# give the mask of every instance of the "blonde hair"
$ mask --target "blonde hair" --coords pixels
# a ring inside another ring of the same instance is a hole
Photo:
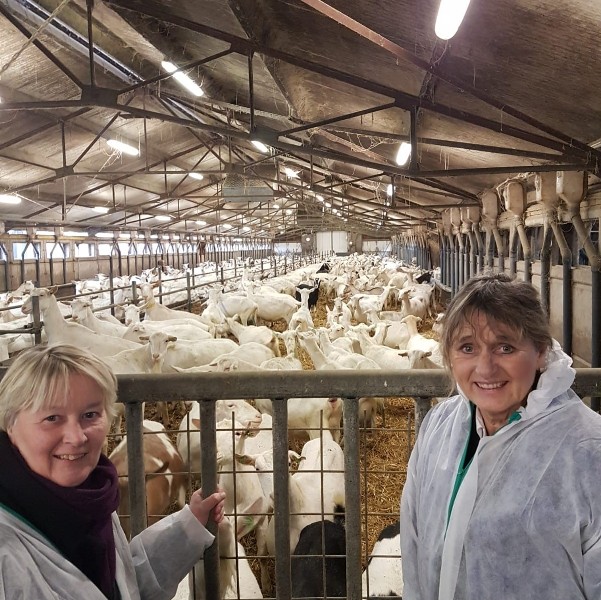
[[[89,352],[68,344],[55,344],[46,346],[37,346],[20,354],[10,366],[0,384],[0,430],[6,431],[12,427],[18,414],[23,410],[35,411],[46,407],[64,405],[68,394],[70,378],[75,374],[90,378],[102,391],[105,409],[109,422],[115,415],[115,403],[117,396],[117,382],[115,376],[107,365]]]
[[[452,345],[462,325],[470,321],[475,314],[482,314],[494,322],[504,325],[517,332],[521,338],[530,340],[538,351],[541,352],[551,348],[553,343],[546,314],[541,304],[537,290],[529,283],[511,278],[504,273],[481,275],[470,279],[458,292],[449,305],[442,322],[442,331],[440,345],[445,367],[450,370],[450,356]]]

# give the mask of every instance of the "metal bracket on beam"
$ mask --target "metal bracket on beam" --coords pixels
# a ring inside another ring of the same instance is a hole
[[[120,92],[114,89],[84,85],[81,92],[81,102],[90,102],[97,105],[114,107],[117,103]]]
[[[57,178],[67,177],[73,175],[74,175],[74,169],[72,165],[66,165],[61,167],[54,170],[55,174]]]

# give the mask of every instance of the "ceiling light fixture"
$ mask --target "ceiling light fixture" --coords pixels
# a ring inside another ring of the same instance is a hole
[[[198,180],[203,180],[204,178],[204,176],[200,173],[195,172],[191,172],[187,175],[192,178]]]
[[[447,40],[451,38],[455,35],[465,16],[470,0],[441,0],[441,1],[435,25],[435,33],[440,39]]]
[[[0,194],[0,203],[5,204],[20,204],[21,200],[21,197],[15,194]]]
[[[228,229],[229,229],[233,226],[227,223],[223,223],[225,224],[222,224],[222,228],[227,230]]]
[[[397,165],[402,166],[406,164],[411,154],[411,144],[407,142],[402,142],[398,149],[396,157],[396,161]]]
[[[196,224],[200,226],[204,226],[207,225],[207,222],[203,220],[195,220]]]
[[[388,184],[387,188],[387,192],[386,192],[388,196],[393,196],[394,192],[393,186],[392,184]]]
[[[162,61],[161,65],[165,71],[172,74],[174,79],[175,79],[188,91],[194,95],[199,97],[204,95],[204,93],[200,86],[193,81],[189,76],[179,70],[179,67],[168,61]]]
[[[299,175],[300,171],[296,171],[289,167],[285,167],[284,170],[285,174],[290,178],[295,179],[300,179]]]
[[[110,147],[120,152],[121,153],[126,154],[132,156],[139,156],[139,150],[136,148],[128,144],[115,139],[110,139],[106,141]]]
[[[243,232],[247,232],[251,231],[251,228],[248,226],[244,226],[242,229]]]
[[[251,140],[251,142],[260,152],[265,153],[269,153],[270,148],[263,143],[257,140]]]
[[[104,214],[108,213],[109,209],[108,207],[97,206],[92,208],[93,211],[99,213]]]
[[[160,221],[170,221],[171,219],[171,217],[167,215],[156,215],[155,218]]]
[[[316,197],[318,201],[323,202],[324,202],[324,197],[321,195],[317,194]]]

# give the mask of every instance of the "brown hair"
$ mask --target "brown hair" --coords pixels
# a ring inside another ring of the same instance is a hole
[[[443,319],[440,346],[445,366],[450,370],[450,352],[457,333],[462,325],[476,313],[483,314],[494,322],[504,325],[517,332],[521,338],[530,340],[540,353],[552,347],[552,341],[547,316],[541,304],[537,290],[529,283],[512,279],[505,273],[481,275],[470,279],[458,292],[450,303]]]

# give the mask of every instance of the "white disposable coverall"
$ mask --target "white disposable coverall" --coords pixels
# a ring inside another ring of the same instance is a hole
[[[128,542],[121,527],[116,513],[113,514],[113,529],[116,547],[116,581],[123,600],[168,600],[174,597],[179,582],[184,578],[214,538],[196,519],[186,505],[182,510],[159,521]],[[98,588],[78,569],[68,561],[49,543],[47,539],[16,516],[0,507],[0,600],[107,600]]]
[[[447,524],[450,498],[471,427],[471,408],[463,393],[436,405],[425,417],[409,462],[407,480],[402,493],[400,527],[404,582],[403,600],[523,600],[527,598],[551,600],[601,600],[601,416],[590,410],[570,388],[574,378],[571,360],[555,342],[537,386],[528,396],[526,408],[519,408],[520,419],[505,426],[494,435],[482,438],[457,495]]]

